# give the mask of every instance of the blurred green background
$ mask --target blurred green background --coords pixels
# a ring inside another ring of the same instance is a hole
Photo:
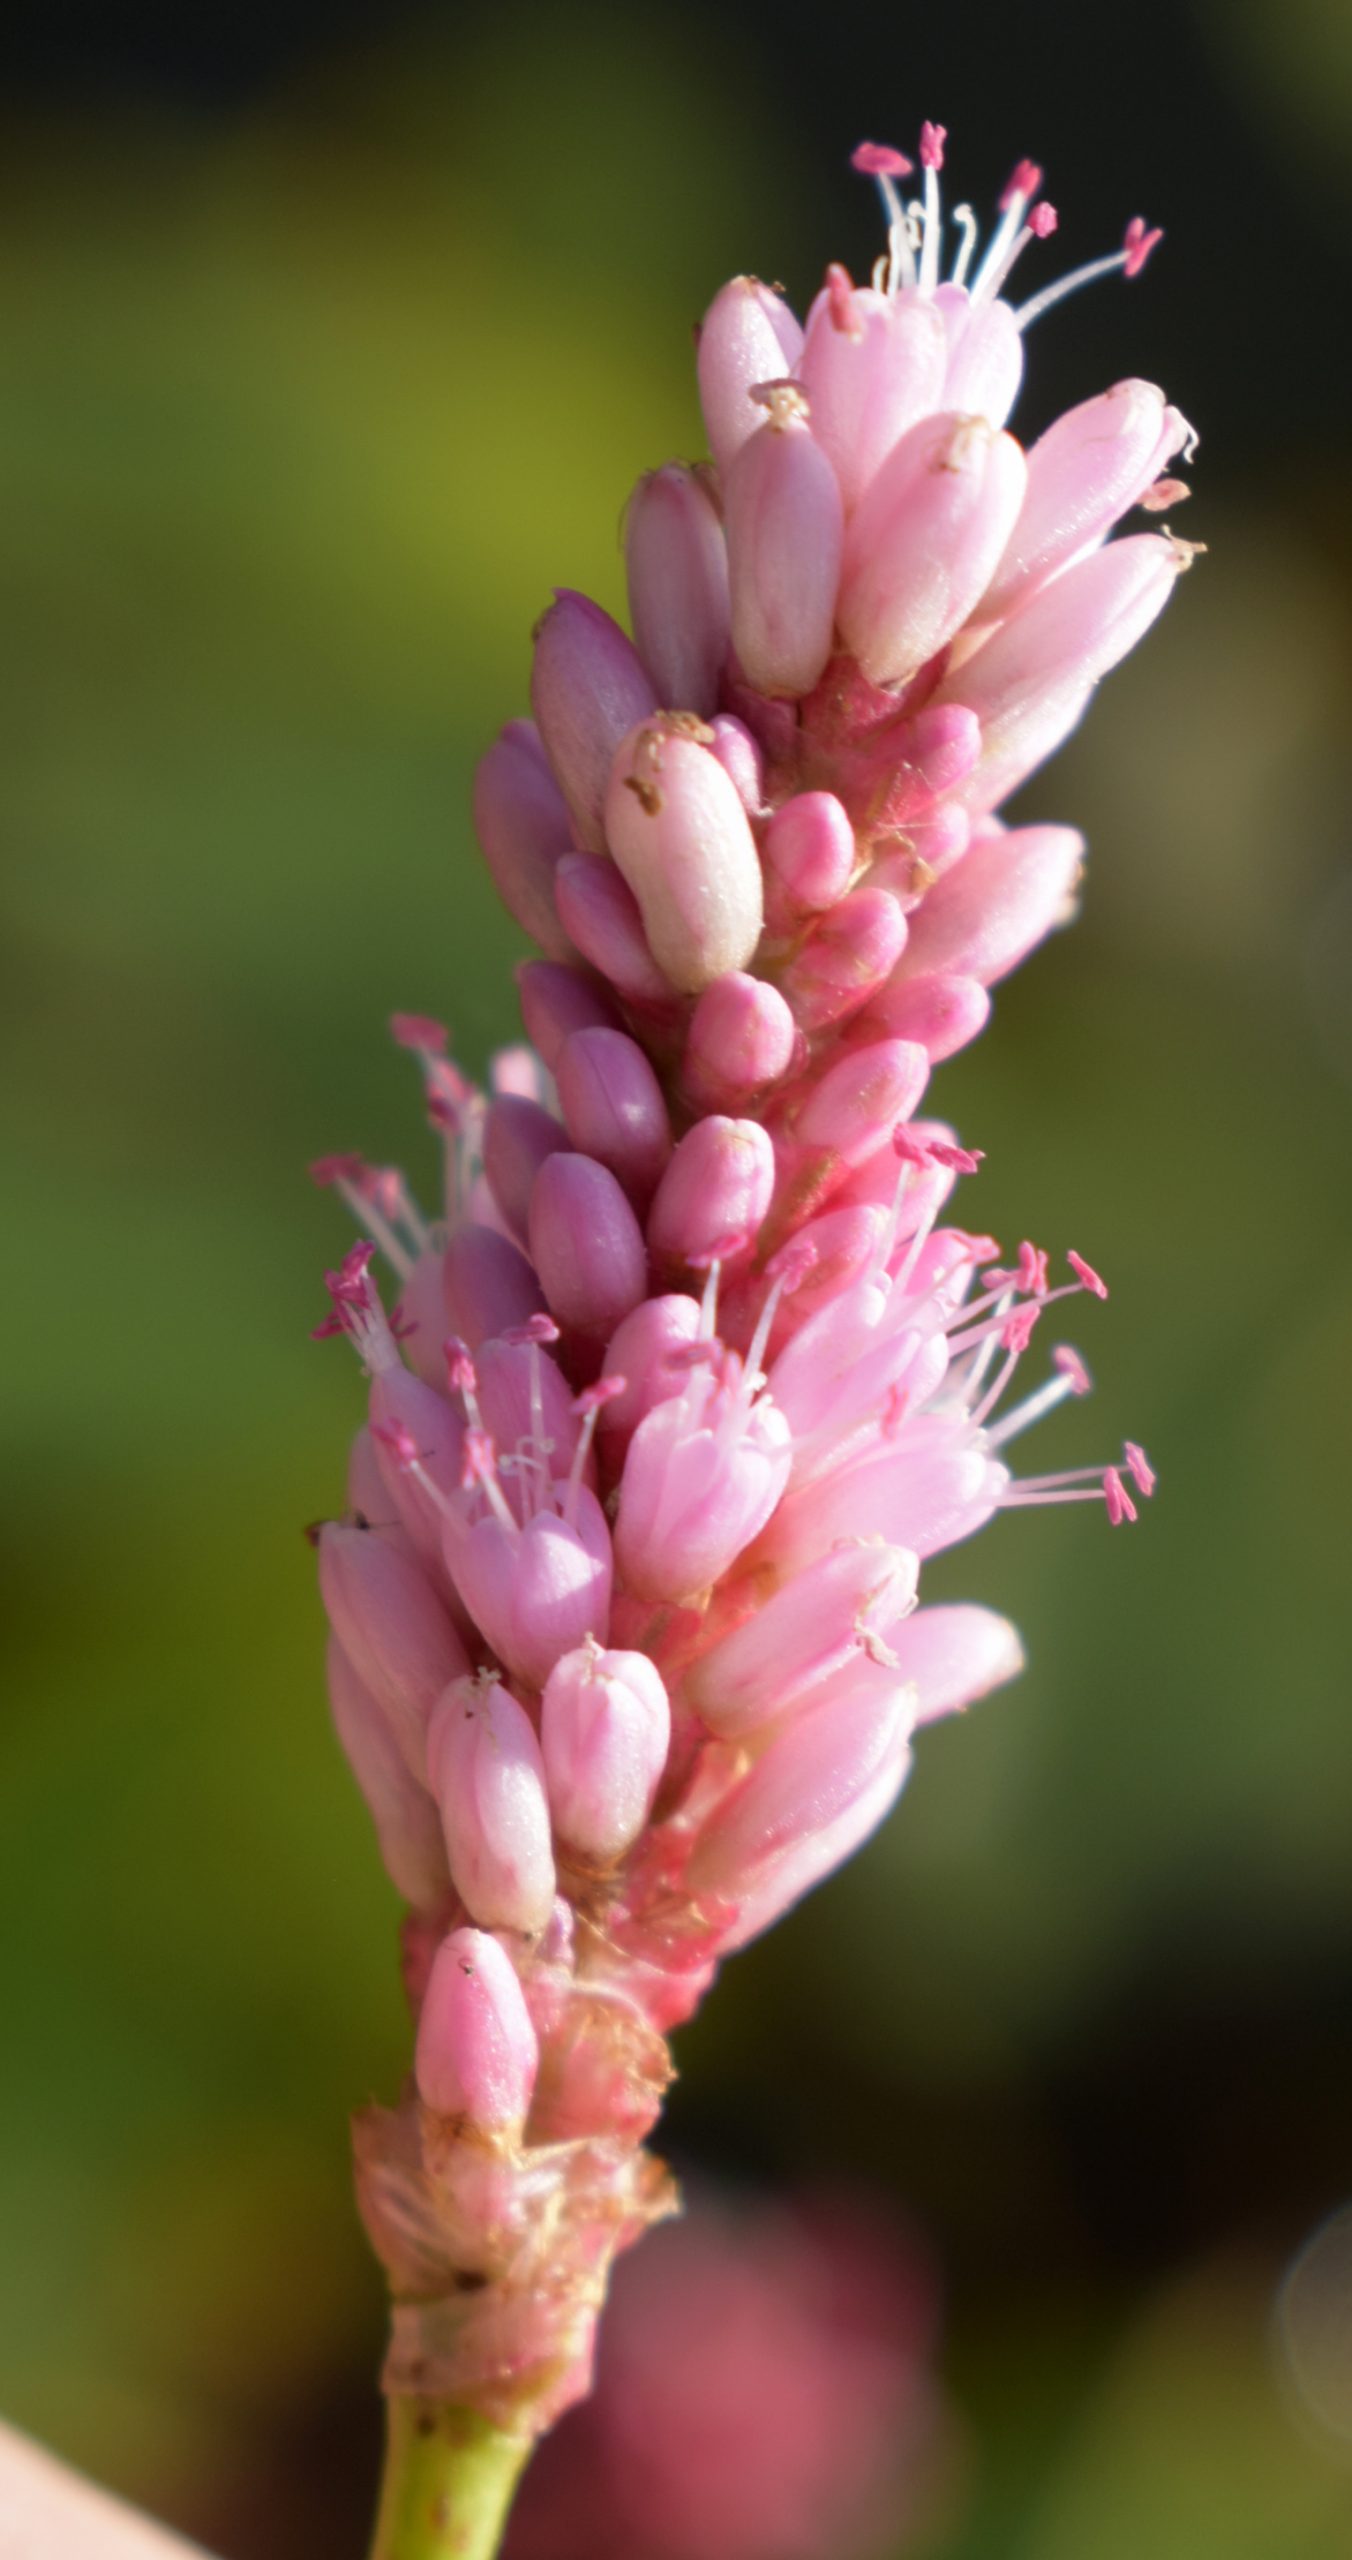
[[[617,516],[637,470],[699,446],[689,325],[727,272],[775,274],[805,303],[828,253],[866,267],[876,224],[847,148],[946,117],[956,186],[984,207],[1021,151],[1047,160],[1068,264],[1143,211],[1170,233],[1146,281],[1074,303],[1036,333],[1021,429],[1129,371],[1160,379],[1203,430],[1184,531],[1211,546],[1163,624],[1024,803],[1090,832],[1085,919],[1003,991],[993,1032],[935,1090],[988,1162],[968,1213],[998,1233],[1086,1250],[1115,1283],[1080,1331],[1100,1393],[1041,1438],[1043,1464],[1145,1439],[1163,1487],[1131,1538],[1075,1510],[1012,1517],[941,1567],[943,1587],[1008,1607],[1027,1632],[1031,1669],[1016,1691],[925,1743],[911,1795],[870,1853],[733,1969],[684,2045],[668,2136],[678,2161],[767,2183],[837,2172],[892,2195],[925,2226],[947,2272],[946,2381],[965,2421],[966,2471],[941,2548],[967,2560],[1331,2560],[1352,2548],[1352,2430],[1307,2425],[1273,2364],[1270,2307],[1285,2264],[1351,2188],[1352,898],[1346,735],[1352,597],[1345,330],[1352,20],[1318,0],[1101,10],[975,0],[942,20],[833,7],[239,8],[22,8],[0,59],[0,720],[4,721],[3,1194],[11,1220],[2,1492],[12,1672],[1,1726],[0,2407],[236,2560],[363,2548],[382,2307],[348,2201],[345,2115],[404,2066],[392,1901],[327,1727],[306,1520],[337,1506],[360,1383],[340,1351],[307,1341],[344,1228],[303,1167],[330,1146],[429,1163],[410,1072],[383,1034],[394,1005],[448,1014],[470,1062],[510,1033],[513,938],[476,865],[466,809],[473,756],[525,699],[530,625],[556,582],[621,601]]]

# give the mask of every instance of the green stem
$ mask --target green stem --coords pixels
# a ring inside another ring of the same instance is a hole
[[[386,2457],[371,2560],[494,2560],[519,2475],[531,2448],[530,2439],[498,2430],[478,2414],[463,2407],[396,2396],[388,2404]]]

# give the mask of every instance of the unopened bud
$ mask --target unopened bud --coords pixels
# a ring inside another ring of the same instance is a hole
[[[556,1319],[572,1331],[604,1339],[647,1292],[647,1256],[642,1233],[630,1202],[611,1171],[589,1157],[571,1152],[552,1156],[540,1170],[532,1199],[530,1229],[532,1257]]]
[[[638,651],[664,706],[708,717],[717,707],[720,675],[729,650],[730,616],[726,544],[719,516],[699,475],[673,462],[641,478],[631,498],[625,521],[625,547],[631,618]]]
[[[523,1241],[528,1231],[529,1205],[535,1178],[547,1156],[569,1146],[568,1132],[550,1112],[525,1097],[510,1093],[497,1095],[486,1113],[483,1134],[483,1170],[497,1207],[516,1238]]]
[[[775,1166],[772,1142],[758,1122],[713,1115],[697,1121],[680,1141],[661,1180],[648,1218],[648,1242],[658,1260],[674,1265],[696,1263],[715,1252],[725,1238],[754,1239],[768,1211],[774,1185]]]
[[[454,1231],[444,1257],[444,1290],[448,1329],[474,1348],[485,1339],[526,1322],[531,1315],[543,1311],[544,1301],[536,1274],[520,1249],[494,1228],[472,1222]]]
[[[904,983],[954,973],[988,986],[1011,970],[1055,925],[1069,919],[1083,858],[1083,840],[1074,829],[1048,825],[1004,831],[997,828],[977,838],[959,863],[933,888],[911,918],[910,940],[902,966]]]
[[[624,1031],[599,1028],[579,1031],[564,1044],[557,1065],[559,1102],[573,1147],[607,1166],[634,1200],[646,1206],[671,1154],[671,1129],[662,1088],[644,1050]]]
[[[755,387],[791,372],[803,346],[802,330],[782,297],[752,277],[737,277],[721,288],[705,315],[698,339],[698,377],[700,398],[711,452],[720,472],[725,472],[739,448],[762,424],[763,412],[750,397]]]
[[[691,1018],[682,1070],[684,1089],[702,1111],[743,1105],[787,1074],[794,1060],[798,1037],[792,1012],[782,993],[768,982],[738,971],[712,982],[698,999]]]
[[[843,506],[837,480],[800,407],[772,417],[743,445],[726,477],[725,506],[734,650],[746,682],[767,696],[801,696],[812,689],[830,657],[844,544]]]
[[[334,1726],[373,1821],[384,1864],[398,1891],[415,1910],[433,1909],[446,1893],[450,1882],[437,1810],[425,1787],[412,1774],[386,1714],[353,1667],[336,1637],[329,1637],[328,1682]]]
[[[571,848],[569,813],[533,723],[521,719],[509,723],[476,766],[473,800],[475,830],[499,895],[515,921],[549,955],[559,961],[569,957],[570,945],[557,917],[553,893],[554,873],[559,857]]]
[[[469,1669],[468,1659],[445,1603],[417,1558],[366,1531],[326,1522],[318,1541],[320,1588],[331,1623],[349,1661],[387,1716],[409,1769],[419,1781],[424,1776],[427,1722],[441,1692]]]
[[[865,287],[834,296],[829,289],[819,296],[809,317],[800,373],[810,404],[812,434],[834,466],[847,510],[854,507],[904,433],[920,418],[940,407],[948,347],[942,318],[931,300],[915,295],[890,297]]]
[[[735,784],[708,746],[678,721],[642,722],[626,737],[616,757],[605,807],[606,834],[613,856],[639,903],[648,945],[672,987],[694,994],[729,970],[745,966],[754,953],[762,927],[761,875],[754,837]]]
[[[950,414],[925,419],[908,433],[877,475],[850,525],[838,613],[843,634],[867,676],[877,684],[895,683],[911,675],[955,635],[979,600],[1009,537],[1023,498],[1027,472],[1021,449],[1011,436],[995,433],[983,418]]]
[[[579,1854],[598,1865],[613,1864],[634,1842],[646,1823],[670,1744],[670,1708],[661,1675],[646,1654],[604,1649],[594,1644],[582,1646],[559,1659],[544,1688],[541,1713],[541,1745],[555,1833]]]
[[[653,686],[631,642],[607,613],[586,596],[562,589],[536,628],[530,695],[539,733],[581,843],[596,853],[604,850],[603,807],[610,769],[618,743],[632,724],[658,708]]]
[[[428,1732],[428,1776],[439,1807],[453,1882],[469,1912],[482,1926],[534,1933],[548,1920],[556,1884],[540,1747],[525,1711],[498,1680],[458,1680],[439,1702]]]
[[[618,1011],[607,994],[580,970],[546,961],[532,961],[521,966],[517,978],[525,1032],[547,1068],[553,1074],[564,1040],[577,1030],[597,1026],[621,1027]]]
[[[439,2115],[468,2119],[469,2124],[488,2134],[508,2134],[519,2129],[528,2113],[539,2063],[538,2043],[518,1976],[504,1947],[485,1931],[462,1927],[443,1940],[434,1957],[419,2017],[415,2065],[419,2093],[425,2105]]]

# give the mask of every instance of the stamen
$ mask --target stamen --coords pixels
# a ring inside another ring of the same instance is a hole
[[[903,154],[889,146],[865,142],[860,144],[851,155],[851,165],[860,173],[873,177],[879,189],[887,216],[889,241],[888,290],[894,292],[899,282],[913,287],[917,280],[910,228],[895,181],[912,174],[914,164]]]
[[[926,120],[921,129],[920,158],[924,174],[923,237],[919,280],[922,291],[932,292],[937,285],[940,273],[941,211],[938,173],[943,165],[946,129]]]
[[[495,1518],[515,1535],[519,1533],[519,1525],[507,1501],[498,1477],[495,1445],[490,1435],[480,1427],[474,1427],[465,1436],[461,1484],[466,1491],[483,1490]]]
[[[1063,1372],[1052,1376],[986,1432],[988,1449],[999,1448],[1040,1421],[1068,1397],[1077,1392],[1069,1376]]]
[[[1068,1250],[1066,1258],[1070,1267],[1086,1290],[1103,1300],[1108,1299],[1109,1293],[1107,1285],[1088,1262],[1074,1250]],[[1063,1292],[1055,1292],[1051,1295],[1059,1295]]]
[[[1158,1479],[1139,1443],[1125,1442],[1124,1449],[1126,1466],[1138,1490],[1147,1498],[1154,1493]]]
[[[598,1415],[605,1406],[627,1390],[627,1380],[619,1373],[607,1373],[573,1399],[571,1410],[582,1421],[560,1507],[564,1519],[570,1527],[575,1526],[578,1493],[594,1439]]]
[[[772,1326],[781,1299],[801,1285],[818,1260],[817,1249],[810,1239],[794,1236],[778,1251],[767,1270],[770,1285],[746,1357],[748,1379],[759,1379],[762,1375],[762,1365]]]
[[[1017,165],[1000,199],[1000,221],[993,234],[971,290],[973,303],[992,299],[1013,260],[1028,209],[1042,181],[1042,169],[1026,159]]]
[[[334,1188],[357,1224],[369,1227],[390,1264],[402,1280],[408,1280],[412,1270],[412,1259],[382,1209],[376,1188],[393,1181],[402,1188],[401,1179],[389,1169],[382,1173],[368,1165],[360,1155],[329,1155],[313,1161],[309,1169],[311,1178],[319,1187]],[[418,1251],[427,1239],[419,1219]],[[402,1203],[396,1194],[396,1214]]]
[[[979,228],[975,213],[970,204],[964,202],[953,208],[951,219],[960,229],[963,235],[950,280],[956,287],[964,286],[968,269],[977,244]]]
[[[1114,1466],[1105,1471],[1103,1478],[1103,1493],[1110,1523],[1115,1526],[1125,1522],[1135,1523],[1138,1517],[1136,1508],[1127,1492],[1120,1473]]]
[[[1052,1352],[1053,1365],[1067,1381],[1071,1393],[1079,1398],[1092,1392],[1092,1379],[1080,1354],[1070,1345],[1058,1345]]]
[[[1121,271],[1128,280],[1138,276],[1164,233],[1157,228],[1149,230],[1139,216],[1128,225],[1121,250],[1090,262],[1044,289],[1015,312],[1016,325],[1022,330],[1065,297],[1085,285],[1111,273]]]

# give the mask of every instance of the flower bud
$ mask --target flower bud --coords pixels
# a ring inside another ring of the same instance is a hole
[[[665,708],[690,711],[706,719],[716,710],[721,672],[729,650],[730,622],[727,556],[722,523],[700,475],[673,462],[641,478],[631,498],[625,521],[625,549],[631,619],[638,651]]]
[[[1023,497],[1027,466],[1014,438],[994,432],[983,418],[949,413],[925,419],[907,434],[874,480],[850,524],[839,605],[840,628],[866,675],[877,684],[896,683],[909,676],[954,637],[979,600],[1007,543]]]
[[[464,2118],[483,2133],[506,2134],[520,2129],[528,2112],[538,2069],[539,2047],[520,1982],[505,1948],[485,1931],[461,1927],[443,1940],[433,1961],[418,2021],[415,2072],[423,2104],[441,2116]]]
[[[808,1564],[698,1659],[684,1679],[683,1696],[720,1738],[734,1740],[810,1707],[869,1648],[895,1643],[894,1628],[914,1606],[918,1560],[912,1555],[877,1541],[844,1545]]]
[[[726,477],[725,510],[734,651],[745,681],[770,696],[802,696],[816,684],[831,652],[844,542],[843,506],[835,472],[811,432],[802,395],[784,386],[773,391],[770,419],[744,443]]]
[[[633,1844],[647,1821],[670,1745],[670,1708],[661,1675],[645,1653],[603,1650],[592,1642],[559,1659],[544,1688],[541,1712],[541,1747],[556,1836],[589,1861],[602,1866],[612,1864]]]
[[[411,1555],[366,1531],[330,1521],[321,1530],[318,1546],[320,1589],[334,1631],[355,1672],[386,1714],[410,1772],[419,1780],[424,1776],[427,1720],[446,1685],[469,1672],[469,1661],[446,1606],[421,1564]]]
[[[498,1210],[516,1238],[523,1241],[528,1231],[529,1204],[535,1178],[546,1157],[568,1147],[568,1133],[552,1114],[524,1096],[499,1093],[488,1108],[483,1129],[483,1170]]]
[[[697,1839],[687,1872],[692,1892],[735,1899],[756,1885],[763,1871],[804,1841],[834,1825],[896,1760],[910,1731],[915,1699],[891,1672],[866,1660],[853,1672],[848,1698],[834,1697],[798,1717],[778,1733],[741,1782],[717,1807]]]
[[[328,1651],[328,1687],[335,1729],[374,1824],[385,1867],[400,1894],[416,1910],[434,1909],[450,1887],[441,1828],[432,1798],[411,1772],[384,1711],[351,1664],[336,1636],[330,1636]]]
[[[1022,381],[1024,341],[1011,306],[999,301],[973,306],[965,288],[944,284],[932,298],[946,329],[948,356],[941,396],[935,407],[984,418],[996,429],[1004,426]]]
[[[642,1232],[629,1202],[612,1172],[585,1155],[569,1153],[550,1156],[538,1175],[531,1205],[530,1232],[532,1257],[556,1320],[570,1330],[589,1336],[606,1338],[647,1292],[647,1257]]]
[[[557,1074],[560,1106],[573,1147],[607,1166],[635,1202],[647,1204],[671,1153],[671,1130],[663,1091],[644,1051],[625,1031],[599,1028],[580,1031],[566,1041],[558,1059]]]
[[[1008,1481],[1007,1471],[978,1448],[961,1446],[951,1431],[894,1447],[878,1442],[872,1455],[834,1474],[827,1472],[785,1498],[764,1543],[764,1558],[784,1574],[799,1570],[839,1540],[880,1536],[925,1558],[973,1534],[991,1516]]]
[[[476,767],[473,797],[474,828],[499,895],[515,922],[556,961],[568,959],[571,947],[558,919],[553,896],[554,872],[560,856],[571,848],[568,808],[556,784],[534,723],[518,719],[507,725]]]
[[[560,915],[579,950],[601,972],[628,1003],[645,1009],[670,1007],[673,989],[650,949],[638,900],[613,861],[590,855],[566,857],[560,864],[556,878],[556,896]]]
[[[568,1490],[566,1516],[549,1507],[539,1509],[520,1527],[492,1511],[469,1528],[448,1520],[444,1555],[463,1601],[491,1647],[513,1675],[532,1688],[541,1688],[556,1657],[590,1635],[603,1639],[608,1631],[612,1575],[610,1536],[603,1511],[589,1487],[581,1484]]]
[[[643,1599],[682,1602],[709,1588],[766,1524],[783,1490],[792,1454],[787,1425],[769,1397],[752,1395],[738,1357],[711,1343],[708,1358],[691,1367],[682,1393],[654,1406],[636,1428],[625,1459],[615,1526],[615,1559],[629,1589]]]
[[[605,805],[606,834],[615,861],[637,898],[649,947],[673,988],[693,994],[728,970],[744,966],[755,951],[762,925],[761,875],[754,837],[734,782],[706,745],[678,720],[643,722],[626,737],[616,757]]]
[[[595,853],[604,851],[603,806],[611,765],[620,740],[632,725],[658,708],[651,682],[634,648],[617,623],[596,603],[573,590],[561,589],[536,628],[531,683],[532,704],[539,733],[581,843]]]
[[[1082,712],[1090,688],[1136,644],[1164,606],[1191,553],[1163,536],[1144,534],[1119,539],[1063,570],[990,635],[944,684],[944,699],[958,698],[976,713],[983,731],[983,758],[964,794],[970,807],[988,807],[1010,790],[1069,732]]]
[[[909,291],[890,297],[870,288],[843,290],[829,282],[810,312],[799,374],[809,400],[812,434],[833,465],[847,510],[853,508],[903,434],[920,418],[940,407],[948,349],[943,323],[931,300]]]
[[[782,804],[770,818],[763,843],[766,872],[788,919],[827,910],[845,894],[857,865],[857,853],[853,828],[841,801],[825,791],[799,793]]]
[[[923,1607],[892,1633],[889,1640],[897,1659],[897,1677],[913,1685],[916,1693],[916,1727],[948,1713],[961,1710],[1023,1671],[1025,1659],[1017,1629],[996,1613],[974,1604]]]
[[[888,1039],[847,1051],[825,1070],[798,1115],[792,1134],[798,1147],[808,1153],[823,1152],[847,1166],[860,1163],[887,1144],[894,1126],[912,1114],[928,1080],[928,1061],[922,1048],[905,1040]]]
[[[981,605],[982,621],[1002,619],[1026,601],[1067,563],[1099,542],[1120,516],[1136,502],[1187,435],[1186,423],[1167,407],[1162,393],[1149,382],[1129,380],[1061,415],[1029,451],[1027,492],[1003,556]]]
[[[907,922],[896,899],[883,887],[867,885],[850,893],[818,920],[784,972],[784,990],[798,1022],[806,1032],[815,1032],[846,1019],[886,985],[906,945]]]
[[[459,1679],[439,1701],[428,1731],[428,1775],[439,1805],[453,1883],[473,1918],[483,1926],[533,1933],[547,1922],[554,1896],[555,1878],[542,1759],[534,1730],[523,1708],[497,1679]]]
[[[763,413],[750,396],[757,386],[792,373],[804,343],[801,328],[781,296],[752,277],[737,277],[721,288],[707,312],[699,330],[697,360],[699,392],[711,453],[721,473],[726,471],[738,449],[761,425]]]
[[[782,993],[768,982],[738,971],[714,981],[699,997],[691,1017],[682,1069],[684,1090],[701,1111],[745,1104],[787,1074],[796,1054],[798,1036],[792,1012]]]
[[[699,1333],[699,1305],[695,1299],[682,1293],[647,1298],[618,1325],[605,1354],[604,1375],[623,1379],[623,1389],[600,1410],[599,1429],[608,1446],[623,1446],[652,1406],[684,1391],[689,1377],[688,1362],[681,1356]]]
[[[1082,863],[1084,840],[1074,829],[1045,825],[979,835],[961,861],[930,892],[910,919],[910,939],[902,967],[903,983],[954,972],[988,986],[1011,970],[1054,926],[1069,919]]]
[[[932,1065],[957,1052],[978,1036],[990,1015],[990,999],[979,979],[969,975],[933,972],[913,977],[901,976],[872,1003],[856,1028],[873,1036],[888,1034],[923,1046]]]
[[[756,1121],[713,1115],[697,1121],[680,1141],[662,1177],[649,1214],[647,1232],[650,1247],[657,1260],[673,1265],[687,1265],[713,1253],[730,1239],[754,1239],[768,1211],[775,1179],[774,1150],[766,1130]]]
[[[764,764],[761,750],[750,731],[741,720],[730,714],[717,714],[711,722],[712,734],[710,750],[728,773],[748,814],[759,815],[764,805]]]
[[[599,1026],[620,1027],[619,1012],[606,992],[595,981],[577,969],[543,960],[524,963],[516,975],[526,1033],[547,1069],[553,1074],[564,1040],[577,1030]]]
[[[473,1222],[456,1229],[447,1246],[444,1259],[444,1290],[449,1329],[474,1348],[485,1339],[525,1323],[530,1316],[543,1311],[544,1300],[536,1275],[523,1253],[507,1237],[487,1226]]]

